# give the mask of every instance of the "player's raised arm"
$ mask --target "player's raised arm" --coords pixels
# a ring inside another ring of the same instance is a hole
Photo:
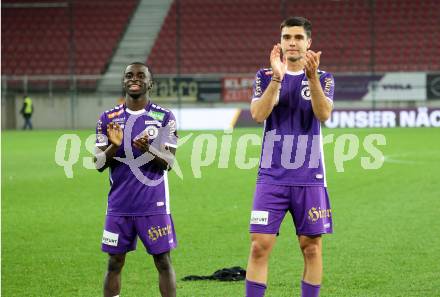
[[[121,127],[116,123],[109,123],[106,128],[109,145],[101,146],[96,147],[94,160],[96,168],[99,172],[103,172],[110,164],[113,160],[114,155],[115,156],[117,151],[121,145],[123,140],[123,132]]]
[[[164,122],[164,126],[158,129],[158,134],[150,144],[148,134],[141,137],[137,139],[133,140],[133,146],[142,151],[143,152],[148,152],[154,156],[153,162],[160,168],[163,170],[170,170],[174,163],[178,137],[177,133],[176,120],[171,111]]]
[[[329,98],[325,95],[321,85],[320,79],[318,73],[318,69],[320,61],[321,52],[316,53],[310,49],[306,54],[304,58],[305,62],[305,71],[309,84],[310,91],[311,97],[312,108],[315,116],[319,121],[324,122],[329,119],[331,114],[332,108],[331,98]]]
[[[151,153],[154,157],[153,161],[163,170],[167,170],[171,169],[176,151],[176,148],[165,145],[162,145],[160,149],[158,149],[148,143],[148,135],[140,138],[133,141],[133,146],[142,151]]]
[[[270,60],[272,71],[272,78],[266,89],[264,91],[260,98],[253,98],[250,109],[251,111],[252,118],[256,121],[260,123],[265,121],[272,111],[274,106],[277,104],[279,93],[281,86],[281,82],[284,77],[287,67],[286,63],[281,60],[281,45],[277,43],[273,48],[270,55]],[[260,83],[258,76],[255,83],[257,88],[260,87],[256,84]]]

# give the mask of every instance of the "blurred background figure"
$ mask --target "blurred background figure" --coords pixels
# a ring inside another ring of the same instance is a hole
[[[20,111],[24,119],[24,124],[22,129],[25,130],[28,128],[31,130],[33,129],[31,119],[34,109],[32,100],[28,95],[24,95],[23,98],[23,105]]]

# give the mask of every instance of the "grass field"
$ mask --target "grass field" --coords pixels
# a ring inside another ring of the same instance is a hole
[[[379,170],[364,170],[359,157],[368,156],[362,148],[357,156],[344,164],[345,172],[337,172],[334,165],[333,144],[325,145],[328,182],[333,211],[335,234],[324,237],[324,278],[321,297],[413,296],[440,297],[440,129],[401,129],[324,130],[326,134],[354,133],[362,141],[367,134],[380,133],[386,136],[387,146],[380,147],[387,159]],[[23,132],[2,132],[2,259],[1,296],[101,296],[103,275],[106,268],[107,256],[100,251],[100,246],[108,188],[108,174],[82,168],[82,157],[89,155],[83,144],[80,159],[73,169],[73,178],[69,180],[54,160],[57,138],[68,131],[45,131]],[[244,282],[224,283],[208,281],[184,282],[179,279],[190,274],[207,275],[223,267],[239,266],[246,267],[249,248],[248,224],[257,169],[241,170],[236,168],[232,152],[228,169],[217,169],[218,161],[201,169],[202,179],[194,178],[190,164],[190,156],[197,131],[189,141],[178,150],[178,158],[183,174],[183,181],[171,172],[170,179],[171,204],[179,245],[172,255],[177,277],[178,297],[243,297]],[[290,219],[287,215],[271,259],[267,297],[298,296],[303,263]],[[157,275],[151,259],[138,243],[138,250],[128,255],[123,275],[122,297],[158,296]],[[233,149],[238,136],[248,133],[262,134],[260,129],[236,129],[234,133]],[[248,157],[259,157],[259,147],[251,146],[248,150]],[[93,131],[77,131],[83,142]],[[215,136],[220,140],[222,133],[216,131]]]

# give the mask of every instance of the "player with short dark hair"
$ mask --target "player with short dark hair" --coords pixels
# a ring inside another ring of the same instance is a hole
[[[318,69],[321,53],[310,50],[311,42],[311,23],[303,17],[293,17],[281,22],[281,42],[274,46],[270,55],[271,69],[260,69],[256,75],[251,106],[251,113],[254,120],[265,123],[263,144],[250,223],[251,247],[246,276],[246,297],[264,297],[267,281],[269,255],[274,245],[282,221],[287,211],[291,212],[299,243],[304,259],[304,271],[301,284],[302,297],[318,297],[322,276],[322,234],[332,233],[332,215],[326,186],[325,171],[322,146],[321,123],[329,119],[333,105],[334,81],[332,75]]]
[[[135,62],[127,66],[124,73],[123,86],[126,95],[124,103],[102,113],[96,127],[97,134],[95,163],[98,170],[102,172],[108,167],[111,187],[109,193],[105,225],[102,240],[102,250],[109,254],[108,267],[104,282],[104,297],[119,296],[121,288],[121,273],[127,252],[135,250],[137,237],[141,239],[148,253],[152,255],[159,274],[159,284],[160,292],[163,297],[174,297],[176,293],[175,273],[171,263],[170,252],[177,244],[174,227],[170,211],[167,172],[172,164],[177,146],[176,120],[172,112],[151,102],[149,93],[153,85],[152,73],[144,63]]]

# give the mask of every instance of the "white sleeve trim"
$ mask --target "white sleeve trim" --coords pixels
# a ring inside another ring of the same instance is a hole
[[[98,147],[105,146],[108,144],[106,143],[96,143],[97,148]]]
[[[164,145],[175,148],[179,147],[178,146],[177,144],[165,143],[164,144]]]
[[[278,93],[275,104],[275,106],[278,105],[279,101],[280,94]],[[255,101],[259,100],[262,98],[260,97],[254,97],[253,99],[252,97],[252,102]]]

